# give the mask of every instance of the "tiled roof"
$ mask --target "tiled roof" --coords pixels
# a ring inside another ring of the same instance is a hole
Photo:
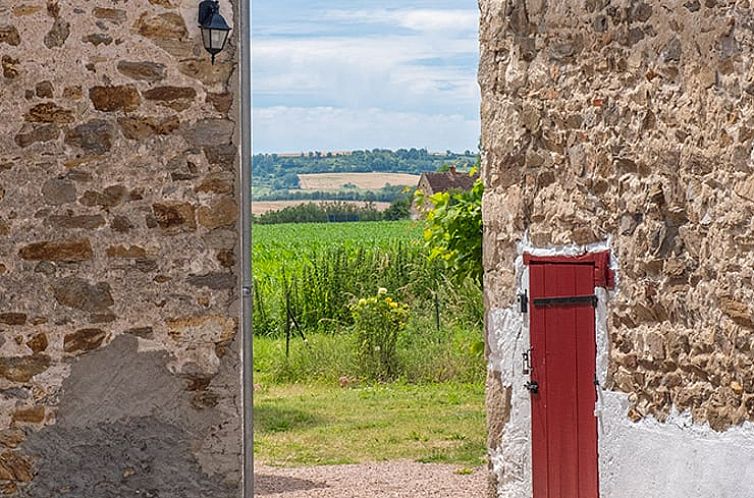
[[[466,173],[458,172],[444,172],[442,173],[423,173],[423,176],[430,188],[432,193],[444,192],[452,190],[470,190],[479,175],[470,176]]]

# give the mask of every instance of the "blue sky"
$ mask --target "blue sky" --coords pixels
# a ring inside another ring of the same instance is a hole
[[[424,147],[434,151],[452,151],[476,150],[479,138],[479,91],[476,79],[478,55],[477,27],[478,13],[476,0],[253,0],[254,139],[255,153]]]

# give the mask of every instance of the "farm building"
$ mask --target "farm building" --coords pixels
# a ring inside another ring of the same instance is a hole
[[[490,497],[523,498],[754,497],[754,482],[749,478],[754,460],[754,317],[754,165],[751,158],[754,141],[754,12],[748,2],[716,1],[482,0],[480,82],[482,90],[484,208],[487,322]]]
[[[417,191],[421,193],[423,197],[428,197],[437,193],[457,191],[466,191],[471,189],[478,178],[478,175],[469,175],[469,173],[457,171],[456,166],[451,166],[447,172],[426,172],[421,174],[417,187]],[[414,201],[411,210],[412,219],[418,219],[422,216],[423,208]]]
[[[471,189],[474,183],[478,177],[469,175],[468,173],[458,172],[455,167],[451,167],[448,172],[426,172],[421,175],[417,188],[419,190],[427,196],[442,192],[455,191],[463,191]]]
[[[239,305],[240,301],[238,151],[238,29],[232,31],[230,44],[212,67],[197,24],[197,1],[167,1],[42,0],[0,2],[0,269],[0,492],[7,496],[68,498],[110,496],[238,497],[242,473]],[[232,26],[240,1],[221,1],[221,12]]]

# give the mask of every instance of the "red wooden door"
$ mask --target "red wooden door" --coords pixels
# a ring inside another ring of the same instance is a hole
[[[596,360],[595,317],[594,304],[587,298],[594,294],[594,263],[550,263],[533,260],[530,264],[530,289],[531,379],[538,384],[538,392],[532,394],[532,432],[533,498],[598,498],[597,422],[594,413],[596,398],[595,380]],[[547,299],[576,297],[577,299]]]

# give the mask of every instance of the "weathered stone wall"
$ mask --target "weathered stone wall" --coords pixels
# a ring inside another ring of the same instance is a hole
[[[609,356],[608,390],[627,395],[628,406],[623,416],[634,422],[656,419],[661,423],[675,412],[689,414],[693,423],[721,432],[754,420],[754,362],[752,358],[754,285],[754,167],[751,162],[754,133],[754,12],[748,0],[560,0],[481,0],[483,172],[487,190],[484,201],[487,306],[490,313],[509,308],[515,299],[517,245],[527,233],[532,246],[583,245],[608,239],[619,268],[619,290],[608,305]],[[490,373],[490,448],[507,444],[500,438],[510,407],[510,383],[497,372]]]
[[[31,497],[134,496],[189,497],[238,496],[241,463],[237,280],[238,272],[237,99],[235,38],[213,67],[201,45],[195,0],[0,0],[0,335],[0,490],[6,494]],[[224,0],[221,11],[232,25],[234,4]]]

